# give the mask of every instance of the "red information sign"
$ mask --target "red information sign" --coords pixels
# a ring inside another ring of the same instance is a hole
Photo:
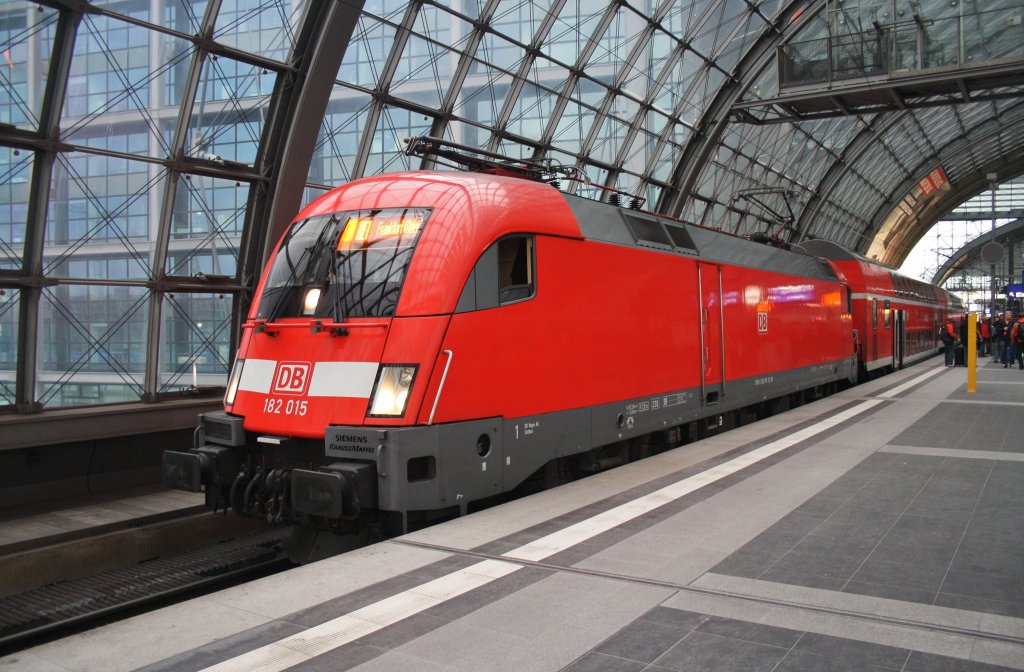
[[[938,166],[927,176],[920,181],[918,185],[924,197],[930,197],[936,191],[944,188],[948,186],[948,179],[941,166]]]

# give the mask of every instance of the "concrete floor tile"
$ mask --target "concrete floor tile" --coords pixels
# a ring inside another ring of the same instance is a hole
[[[258,648],[301,632],[304,628],[291,624],[276,621],[259,626],[242,630],[221,638],[216,638],[203,645],[173,656],[156,658],[158,662],[144,666],[126,665],[123,669],[143,669],[147,672],[178,672],[182,670],[199,670],[244,654]],[[111,657],[113,665],[96,668],[87,665],[80,667],[76,665],[69,665],[69,669],[81,670],[104,669],[116,669],[123,656]],[[105,654],[110,658],[108,650]]]
[[[955,546],[924,548],[904,543],[900,543],[885,538],[871,553],[868,559],[880,562],[899,564],[916,564],[926,570],[944,571],[952,561],[955,551]]]
[[[601,653],[591,652],[566,667],[562,668],[562,672],[640,672],[646,668],[646,664]]]
[[[750,553],[759,554],[780,555],[790,550],[806,537],[813,530],[801,531],[783,531],[770,528],[745,544],[741,550]]]
[[[545,579],[553,574],[553,570],[530,567],[525,567],[504,577],[462,595],[457,599],[449,600],[428,609],[425,613],[445,620],[452,621],[466,616],[524,588]]]
[[[464,668],[395,651],[390,651],[350,668],[344,666],[345,658],[340,658],[336,665],[330,656],[322,656],[307,663],[310,667],[293,668],[300,669],[304,672],[335,672],[339,670],[348,670],[362,672],[459,672]]]
[[[1024,618],[1024,604],[976,597],[952,594],[941,592],[934,599],[934,605],[954,608],[966,611],[1020,618]]]
[[[420,613],[404,619],[393,625],[385,627],[371,634],[356,640],[356,644],[384,651],[393,649],[403,645],[421,636],[428,634],[450,622],[450,621],[424,613]]]
[[[1024,544],[987,543],[980,541],[975,537],[970,539],[965,538],[952,562],[951,569],[955,571],[979,571],[1008,576],[1014,576],[1020,573],[1024,565]]]
[[[905,649],[807,632],[797,644],[795,649],[823,656],[832,660],[836,669],[856,669],[863,666],[871,665],[899,670],[905,662],[910,652]]]
[[[697,628],[697,632],[710,634],[788,649],[794,646],[800,638],[802,633],[790,629],[733,619],[717,617],[710,617]]]
[[[473,612],[472,622],[478,627],[520,637],[529,640],[564,627],[573,627],[611,633],[616,632],[660,603],[676,591],[669,588],[646,586],[577,574],[559,573],[523,588]]]
[[[852,581],[874,583],[929,592],[932,596],[938,591],[945,576],[945,570],[941,569],[923,567],[917,564],[897,563],[878,560],[874,558],[868,558],[852,577]]]
[[[707,634],[694,632],[673,647],[653,663],[658,667],[683,672],[770,672],[787,653],[787,649]]]
[[[836,531],[841,533],[853,529],[860,529],[877,534],[883,534],[892,528],[901,517],[898,513],[878,511],[853,511],[844,507],[837,510],[815,530],[810,534],[827,534]]]
[[[1004,635],[1024,641],[1024,620],[1015,618],[1009,618],[999,615],[986,614],[988,615],[982,615],[977,626],[979,630]]]
[[[1017,669],[1024,669],[1024,647],[1019,643],[990,640],[977,641],[971,652],[970,658],[972,662],[1001,667]]]
[[[734,553],[711,569],[716,573],[749,578],[756,578],[769,569],[786,551],[776,554],[750,553],[742,550]]]
[[[451,557],[449,553],[385,542],[310,564],[294,568],[265,579],[248,582],[220,592],[211,598],[226,606],[271,618],[296,617],[307,610],[311,617],[315,613],[323,614],[324,620],[335,617],[344,606],[340,601],[335,610],[322,606],[333,599],[343,599],[361,590],[367,590],[366,599],[355,600],[356,608],[390,595],[386,589],[374,594],[375,586],[394,577],[400,577]],[[266,598],[272,585],[275,599]],[[345,581],[339,581],[338,576],[346,577]]]
[[[313,658],[298,665],[288,668],[289,672],[335,672],[342,670],[362,669],[358,666],[388,654],[388,650],[369,645],[354,642],[327,653]],[[421,669],[431,670],[428,665]]]
[[[1020,668],[1011,668],[987,664],[976,661],[953,658],[915,651],[911,653],[904,668],[904,672],[1009,672]]]
[[[708,618],[706,615],[692,611],[664,606],[657,606],[642,615],[643,620],[671,626],[679,630],[688,632],[693,630]]]
[[[841,669],[831,657],[811,653],[807,651],[794,650],[789,652],[772,672],[837,672]],[[855,668],[860,672],[890,672],[900,668],[890,668],[868,665]]]
[[[770,572],[778,571],[799,573],[819,576],[831,579],[847,580],[854,574],[863,559],[863,555],[857,557],[845,556],[815,547],[807,549],[803,543],[782,558],[771,568]]]
[[[596,647],[596,652],[623,659],[627,659],[646,664],[654,661],[688,634],[692,630],[641,619],[630,624]]]
[[[975,543],[983,545],[994,543],[1024,543],[1024,531],[1022,531],[1019,518],[1007,514],[1007,507],[1000,506],[998,510],[987,511],[980,509],[973,515],[968,526],[966,535]],[[1024,501],[1023,497],[1020,501]]]
[[[887,599],[924,604],[931,604],[935,596],[935,591],[925,591],[907,587],[851,580],[843,587],[842,592]]]
[[[763,581],[834,591],[840,591],[846,582],[847,578],[836,578],[820,575],[772,568],[757,578]]]
[[[62,665],[23,652],[20,652],[5,656],[0,657],[0,669],[9,670],[16,670],[19,672],[67,672],[68,668]]]
[[[927,538],[935,538],[947,541],[959,541],[967,527],[967,520],[952,520],[949,516],[933,514],[929,515],[921,515],[908,512],[894,520],[890,530],[890,534],[899,537],[905,535],[912,538],[915,534]]]
[[[236,655],[235,651],[250,650],[266,643],[300,630],[296,626],[270,621],[264,616],[224,606],[212,595],[185,602],[157,611],[144,614],[30,649],[26,653],[61,664],[72,670],[101,670],[108,672],[135,670],[181,655],[201,655],[214,662]],[[118,655],[112,657],[109,637],[122,644],[116,648]],[[207,665],[195,665],[190,669],[199,669]],[[123,642],[132,642],[133,646],[123,646]]]
[[[419,638],[372,660],[357,669],[365,671],[378,670],[384,671],[425,669],[430,670],[462,670],[471,669],[475,666],[479,669],[495,669],[495,661],[508,660],[522,650],[531,648],[528,639],[484,628],[457,623],[445,626],[427,636]]]
[[[904,516],[909,516],[938,519],[948,526],[966,528],[974,516],[978,500],[976,495],[964,496],[949,496],[937,494],[930,494],[917,497],[907,508],[904,512]]]
[[[909,530],[895,528],[878,543],[879,551],[891,546],[917,549],[918,557],[925,555],[930,556],[947,563],[951,561],[962,536],[960,530]]]
[[[941,589],[942,593],[962,595],[972,597],[1018,603],[1024,605],[1024,573],[1018,573],[1010,575],[997,574],[979,571],[964,571],[951,569],[948,573]]]

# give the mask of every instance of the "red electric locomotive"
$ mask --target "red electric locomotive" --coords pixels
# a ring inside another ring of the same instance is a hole
[[[514,490],[530,478],[556,482],[565,466],[587,473],[645,455],[652,435],[673,446],[679,439],[706,433],[772,403],[857,380],[854,301],[870,293],[825,259],[566,194],[544,182],[470,172],[412,172],[362,179],[331,191],[308,206],[287,231],[269,263],[244,328],[222,412],[203,414],[194,449],[164,454],[165,481],[174,488],[206,492],[208,504],[283,521],[351,531],[373,518],[390,522],[388,532],[407,528],[410,513],[422,518],[465,513],[470,504]]]

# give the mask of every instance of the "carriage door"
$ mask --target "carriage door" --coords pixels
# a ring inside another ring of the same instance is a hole
[[[906,346],[906,310],[894,310],[893,347],[893,365],[894,369],[902,369],[904,365],[905,352]]]
[[[721,266],[714,264],[698,263],[698,289],[700,301],[701,372],[702,401],[708,406],[719,402],[724,393],[724,377],[725,361],[724,338],[724,307],[722,301],[722,289]]]

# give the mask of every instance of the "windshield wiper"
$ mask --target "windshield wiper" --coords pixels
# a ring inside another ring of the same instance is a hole
[[[300,274],[306,277],[310,268],[318,262],[329,239],[328,231],[333,229],[338,220],[332,216],[323,226],[316,240],[312,245],[305,247],[299,259],[293,262],[291,255],[291,241],[286,240],[282,245],[289,274],[284,284],[280,286],[280,293],[277,297],[271,310],[265,321],[270,322],[277,318],[287,303],[288,294],[295,291],[297,279]]]

